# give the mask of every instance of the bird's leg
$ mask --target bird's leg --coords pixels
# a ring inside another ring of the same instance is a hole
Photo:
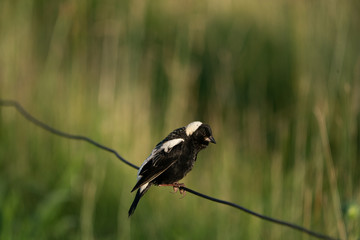
[[[182,189],[179,188],[181,187],[185,187],[185,185],[186,184],[182,183],[175,182],[174,184],[173,182],[173,187],[175,194],[178,190],[183,197],[184,197],[186,193],[186,191]]]
[[[183,198],[185,196],[186,192],[185,190],[179,188],[181,187],[185,187],[185,185],[186,184],[182,183],[175,182],[171,184],[161,184],[158,186],[172,186],[175,194],[178,190],[182,196],[183,194]]]

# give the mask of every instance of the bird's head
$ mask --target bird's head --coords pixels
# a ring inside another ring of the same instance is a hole
[[[186,129],[186,134],[191,138],[198,144],[200,144],[201,148],[205,148],[210,144],[208,143],[213,143],[215,144],[216,142],[212,134],[212,131],[209,125],[198,121],[196,121],[187,125],[185,131]]]

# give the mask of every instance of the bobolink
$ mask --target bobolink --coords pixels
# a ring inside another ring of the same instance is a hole
[[[152,185],[163,186],[173,186],[175,193],[183,184],[177,182],[180,180],[191,170],[196,160],[199,151],[207,147],[209,143],[216,143],[211,130],[210,126],[198,121],[196,121],[189,124],[185,127],[179,128],[170,133],[166,138],[156,145],[149,157],[142,164],[138,171],[137,178],[137,182],[131,192],[138,189],[134,200],[128,212],[129,217],[133,214],[140,199]]]

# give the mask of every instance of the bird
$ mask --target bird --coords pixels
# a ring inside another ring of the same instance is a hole
[[[194,121],[183,127],[174,130],[164,139],[155,146],[150,155],[143,163],[140,167],[137,174],[137,181],[131,192],[137,190],[136,194],[128,213],[129,218],[133,214],[141,198],[149,189],[152,185],[159,186],[172,186],[175,192],[180,189],[180,193],[184,195],[185,191],[180,188],[186,186],[182,183],[177,182],[184,178],[187,173],[191,171],[197,158],[197,154],[211,143],[216,144],[212,131],[209,125],[198,121]]]

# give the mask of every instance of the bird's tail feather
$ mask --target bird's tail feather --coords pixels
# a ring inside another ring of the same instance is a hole
[[[144,189],[140,189],[142,188],[138,189],[138,190],[136,194],[135,198],[128,212],[128,216],[130,217],[134,212],[136,208],[141,197],[145,194],[148,189],[149,189],[150,185],[149,185]]]

